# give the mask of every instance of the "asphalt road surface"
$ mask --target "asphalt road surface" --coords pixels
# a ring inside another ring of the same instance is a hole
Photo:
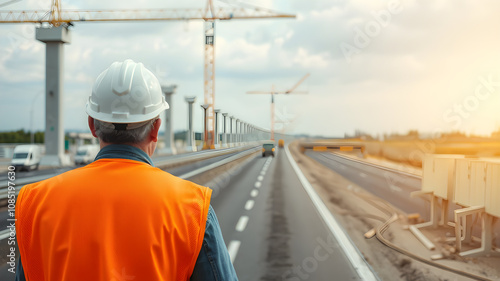
[[[415,176],[411,176],[394,171],[390,171],[362,163],[353,161],[329,152],[316,152],[307,150],[306,155],[312,158],[346,178],[352,182],[392,204],[407,213],[418,213],[427,220],[430,216],[430,204],[421,199],[410,197],[410,192],[421,190],[421,179]]]
[[[232,257],[239,280],[359,280],[358,274],[325,225],[298,179],[283,150],[279,150],[276,157],[257,157],[245,166],[242,173],[233,176],[227,184],[211,202],[217,213],[226,244]]]

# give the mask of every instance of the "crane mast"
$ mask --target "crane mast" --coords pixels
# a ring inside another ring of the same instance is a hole
[[[206,19],[204,22],[204,34],[205,38],[204,55],[204,103],[208,106],[206,114],[205,135],[205,140],[203,149],[210,149],[214,148],[215,138],[215,130],[214,132],[215,124],[214,112],[215,94],[215,20],[211,19]],[[210,13],[210,16],[213,17],[213,5],[212,0],[208,0],[205,9],[205,14]]]
[[[303,83],[310,75],[310,73],[308,73],[300,79],[294,86],[289,89],[285,91],[276,91],[274,85],[272,85],[271,91],[248,91],[247,94],[270,94],[271,96],[271,140],[274,140],[275,114],[275,106],[274,95],[281,94],[286,94],[284,95],[293,94],[306,94],[309,92],[303,91],[295,91],[299,85]]]
[[[204,149],[209,149],[214,148],[214,137],[215,139],[214,132],[215,123],[214,116],[215,90],[215,20],[205,20],[204,25],[205,36],[204,59],[204,102],[208,105],[207,112],[207,132],[204,133],[207,135],[208,143],[205,142]]]

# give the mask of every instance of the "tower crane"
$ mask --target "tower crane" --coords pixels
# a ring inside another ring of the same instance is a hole
[[[56,35],[60,40],[56,42],[57,46],[53,44],[54,33],[45,36],[49,41],[44,41],[36,36],[41,41],[47,43],[47,55],[49,55],[49,42],[51,42],[51,54],[58,58],[62,58],[62,44],[70,41],[68,26],[75,22],[146,21],[203,20],[204,24],[204,103],[209,105],[207,115],[207,127],[208,142],[204,147],[214,148],[214,135],[215,67],[215,21],[220,20],[244,19],[285,18],[295,18],[295,15],[275,12],[271,10],[257,7],[215,7],[212,0],[207,0],[205,8],[195,9],[134,9],[126,10],[122,9],[110,10],[62,10],[61,0],[51,0],[51,6],[49,11],[28,10],[24,11],[0,11],[0,23],[31,23],[40,24],[41,28],[36,29],[38,34],[39,29],[62,28]],[[47,114],[55,108],[60,111],[62,99],[62,62],[56,59],[57,67],[46,65],[46,110]],[[61,115],[59,111],[55,116],[46,116],[46,143],[52,143],[51,147],[47,147],[47,154],[55,155],[61,160],[63,152],[63,140]],[[56,104],[49,107],[49,92],[52,97],[57,97]],[[48,89],[49,82],[59,86],[54,89]],[[57,120],[56,124],[48,124],[49,120]],[[57,136],[51,134],[58,131]]]
[[[274,85],[272,85],[271,91],[248,91],[247,94],[270,94],[271,96],[271,140],[274,140],[275,110],[274,95],[281,94],[286,94],[284,95],[293,94],[306,94],[309,92],[305,91],[295,91],[295,89],[307,79],[310,75],[310,73],[308,73],[300,79],[294,86],[289,89],[285,91],[276,91]]]

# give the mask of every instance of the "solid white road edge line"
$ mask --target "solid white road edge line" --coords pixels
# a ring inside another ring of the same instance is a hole
[[[237,230],[235,231],[242,232],[246,228],[249,218],[248,216],[241,216],[235,228]]]
[[[343,251],[359,275],[364,280],[379,280],[356,247],[333,216],[321,199],[317,194],[300,169],[291,155],[287,144],[285,148],[286,153],[290,163],[295,171],[302,185],[322,218],[332,234],[339,243]]]
[[[231,262],[234,263],[234,261],[237,255],[241,242],[237,240],[232,240],[229,244],[227,248],[229,253]]]
[[[247,210],[251,210],[253,208],[254,204],[254,200],[248,200],[245,205],[245,209]]]

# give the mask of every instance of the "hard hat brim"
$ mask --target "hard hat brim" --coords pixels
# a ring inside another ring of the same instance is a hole
[[[141,115],[136,115],[127,113],[113,112],[112,114],[106,113],[98,112],[92,109],[91,102],[87,102],[86,107],[86,113],[91,117],[100,121],[111,123],[139,123],[153,119],[159,115],[164,111],[169,109],[169,106],[167,102],[163,100],[162,106],[154,111],[147,114]]]

